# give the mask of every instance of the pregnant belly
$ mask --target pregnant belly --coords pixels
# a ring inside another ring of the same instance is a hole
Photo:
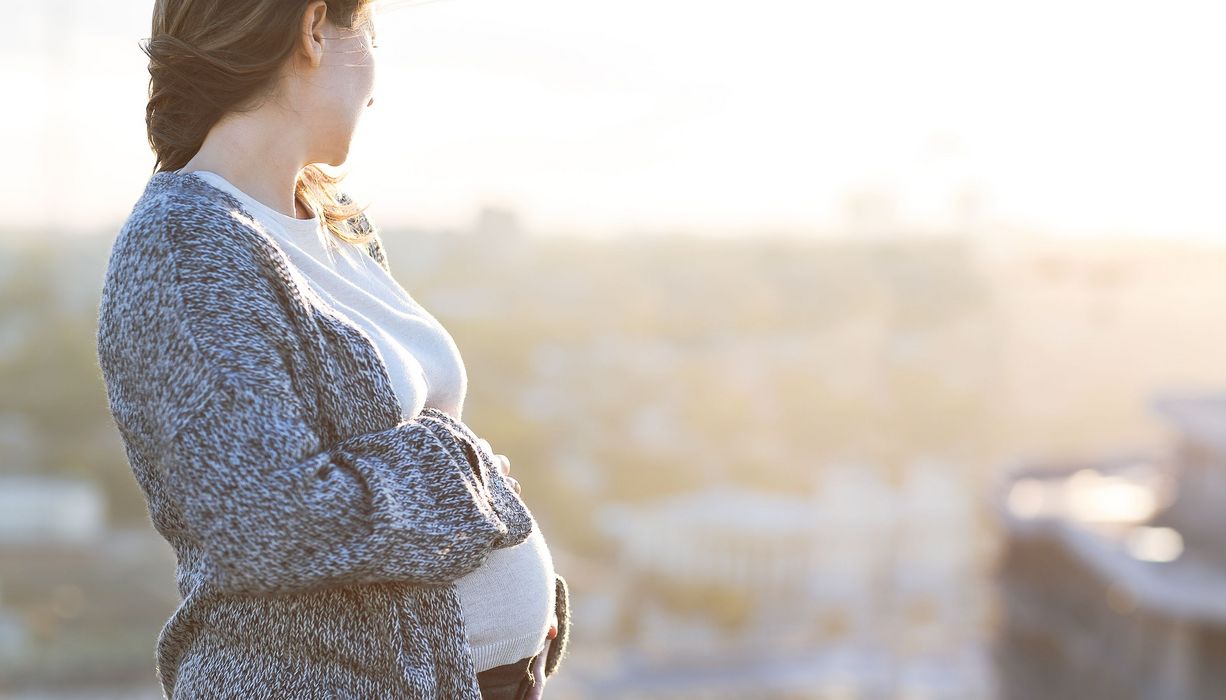
[[[543,643],[553,615],[555,590],[553,562],[542,534],[534,523],[531,533],[523,542],[511,547],[492,550],[482,566],[456,581],[465,623],[465,628],[478,670],[515,661],[535,654]]]

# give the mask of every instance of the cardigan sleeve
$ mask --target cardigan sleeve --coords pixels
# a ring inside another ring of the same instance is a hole
[[[381,267],[390,274],[390,268],[379,229],[367,213],[363,212],[352,220],[354,230],[360,234],[369,234],[369,239],[364,248],[365,252]],[[337,193],[337,202],[348,205],[352,200],[351,196],[342,191]]]
[[[486,486],[467,460],[444,440],[455,440],[423,415],[388,429],[352,436],[329,445],[321,444],[316,433],[289,404],[274,399],[275,394],[230,375],[192,417],[180,426],[164,425],[165,439],[156,457],[164,469],[166,493],[181,510],[187,528],[208,555],[210,575],[217,589],[237,593],[293,592],[322,586],[391,581],[437,584],[448,583],[481,565],[492,548],[506,545],[512,534],[494,510]]]
[[[557,634],[548,644],[544,670],[546,677],[552,677],[568,653],[571,634],[571,607],[568,582],[560,573],[555,572],[554,579],[555,598],[554,611],[557,622]],[[517,516],[522,512],[514,506],[519,502],[511,489],[506,488],[500,480],[497,488],[492,488],[493,500],[496,509],[513,528],[521,526]],[[465,446],[478,444],[480,439],[466,424],[443,412],[439,412],[438,417],[440,422],[457,435]],[[490,453],[478,448],[469,458],[475,463],[479,463],[484,470],[494,473],[499,473]]]
[[[360,218],[367,223],[359,225],[369,226],[371,238],[367,245],[367,253],[386,271],[390,274],[391,270],[387,257],[387,255],[379,229],[369,222],[366,214],[362,214]]]
[[[557,619],[557,633],[555,637],[549,644],[546,658],[544,671],[547,678],[552,677],[557,671],[562,661],[567,655],[571,633],[571,610],[568,585],[564,577],[560,574],[555,573],[555,612]]]
[[[381,430],[324,440],[314,414],[316,395],[303,396],[297,342],[319,342],[309,332],[304,337],[285,305],[295,303],[251,238],[254,234],[227,214],[214,217],[187,206],[132,224],[113,251],[100,308],[99,359],[111,409],[130,455],[153,475],[143,481],[156,524],[197,541],[204,558],[197,564],[212,587],[231,593],[289,593],[327,586],[390,581],[447,584],[480,566],[493,548],[515,545],[530,534],[530,518],[504,519],[495,504],[515,506],[496,494],[510,489],[468,458],[461,434],[448,429],[431,409]]]

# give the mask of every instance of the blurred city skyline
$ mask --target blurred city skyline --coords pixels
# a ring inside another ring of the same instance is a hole
[[[1226,47],[1215,39],[1226,9],[1210,2],[1166,2],[1161,10],[1101,2],[1033,2],[1014,7],[955,0],[919,4],[898,2],[709,4],[688,0],[603,4],[537,0],[503,4],[489,0],[391,0],[380,17],[376,102],[360,123],[348,164],[349,182],[382,227],[452,227],[465,224],[485,205],[514,210],[529,231],[596,235],[662,230],[718,235],[777,230],[817,236],[854,231],[862,224],[900,233],[968,227],[979,234],[1025,230],[1057,235],[1132,235],[1215,241],[1226,228],[1226,212],[1216,203],[1225,186],[1226,99],[1212,87]],[[153,167],[144,132],[145,60],[137,42],[148,35],[152,0],[94,3],[77,0],[49,0],[6,12],[11,36],[0,49],[0,76],[14,99],[0,121],[13,138],[0,201],[10,213],[0,236],[49,229],[114,235]],[[73,205],[57,204],[68,191]]]
[[[1089,516],[1149,516],[1161,503],[1148,481],[1109,469],[1119,456],[1154,455],[1143,465],[1164,466],[1172,428],[1149,411],[1155,394],[1200,395],[1226,387],[1226,326],[1215,322],[1226,303],[1226,249],[1155,241],[1136,246],[973,238],[814,241],[660,237],[593,239],[516,235],[516,223],[491,211],[482,226],[451,233],[417,231],[388,246],[390,267],[453,335],[471,377],[462,420],[507,455],[576,606],[572,656],[549,692],[575,700],[727,698],[823,698],[967,700],[1054,697],[1017,690],[1052,684],[1082,668],[1121,668],[1161,689],[1201,683],[1220,657],[1188,653],[1222,637],[1210,618],[1170,632],[1160,601],[1183,595],[1172,576],[1211,593],[1226,569],[1214,562],[1204,577],[1183,574],[1221,548],[1222,460],[1183,450],[1196,478],[1167,474],[1201,505],[1172,511],[1181,519],[1141,523],[1136,541],[1147,561],[1125,551],[1106,562],[1128,574],[1103,580],[1099,558],[1061,559],[1058,534]],[[16,699],[159,698],[150,652],[177,603],[173,554],[154,530],[107,405],[93,349],[100,285],[111,242],[100,235],[68,240],[52,233],[32,243],[0,238],[0,476],[0,696]],[[1120,615],[1136,564],[1161,579],[1135,602],[1142,619]],[[1145,653],[1170,672],[1128,661],[1133,632],[1145,634]],[[1208,698],[1212,695],[1168,692],[1146,696],[1115,693],[1087,697]],[[1194,413],[1189,419],[1222,435],[1219,419]],[[1026,522],[997,521],[1005,505]],[[1062,613],[1069,596],[1078,596],[1077,616]]]

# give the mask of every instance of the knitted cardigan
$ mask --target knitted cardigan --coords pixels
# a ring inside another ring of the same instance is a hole
[[[190,173],[160,171],[152,176],[112,245],[98,311],[97,354],[110,409],[155,528],[177,554],[176,579],[182,601],[161,630],[156,643],[157,675],[167,698],[355,698],[481,699],[454,580],[482,565],[492,549],[520,544],[530,533],[534,518],[467,424],[432,406],[405,421],[387,371],[371,339],[315,294],[275,241],[239,201]],[[546,658],[546,677],[554,674],[566,650],[570,624],[566,581],[555,576],[557,631]],[[386,269],[387,261],[378,231],[363,214],[353,222],[375,237],[363,249]]]

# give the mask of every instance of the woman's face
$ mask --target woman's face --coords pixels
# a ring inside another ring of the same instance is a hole
[[[358,21],[352,29],[339,28],[324,16],[323,22],[312,18],[316,7],[327,8],[321,0],[309,4],[305,14],[304,27],[311,35],[308,61],[294,73],[294,85],[291,89],[295,109],[307,123],[309,162],[341,165],[346,159],[356,126],[365,109],[373,104],[375,69],[374,47],[375,37],[373,10],[369,16]]]

